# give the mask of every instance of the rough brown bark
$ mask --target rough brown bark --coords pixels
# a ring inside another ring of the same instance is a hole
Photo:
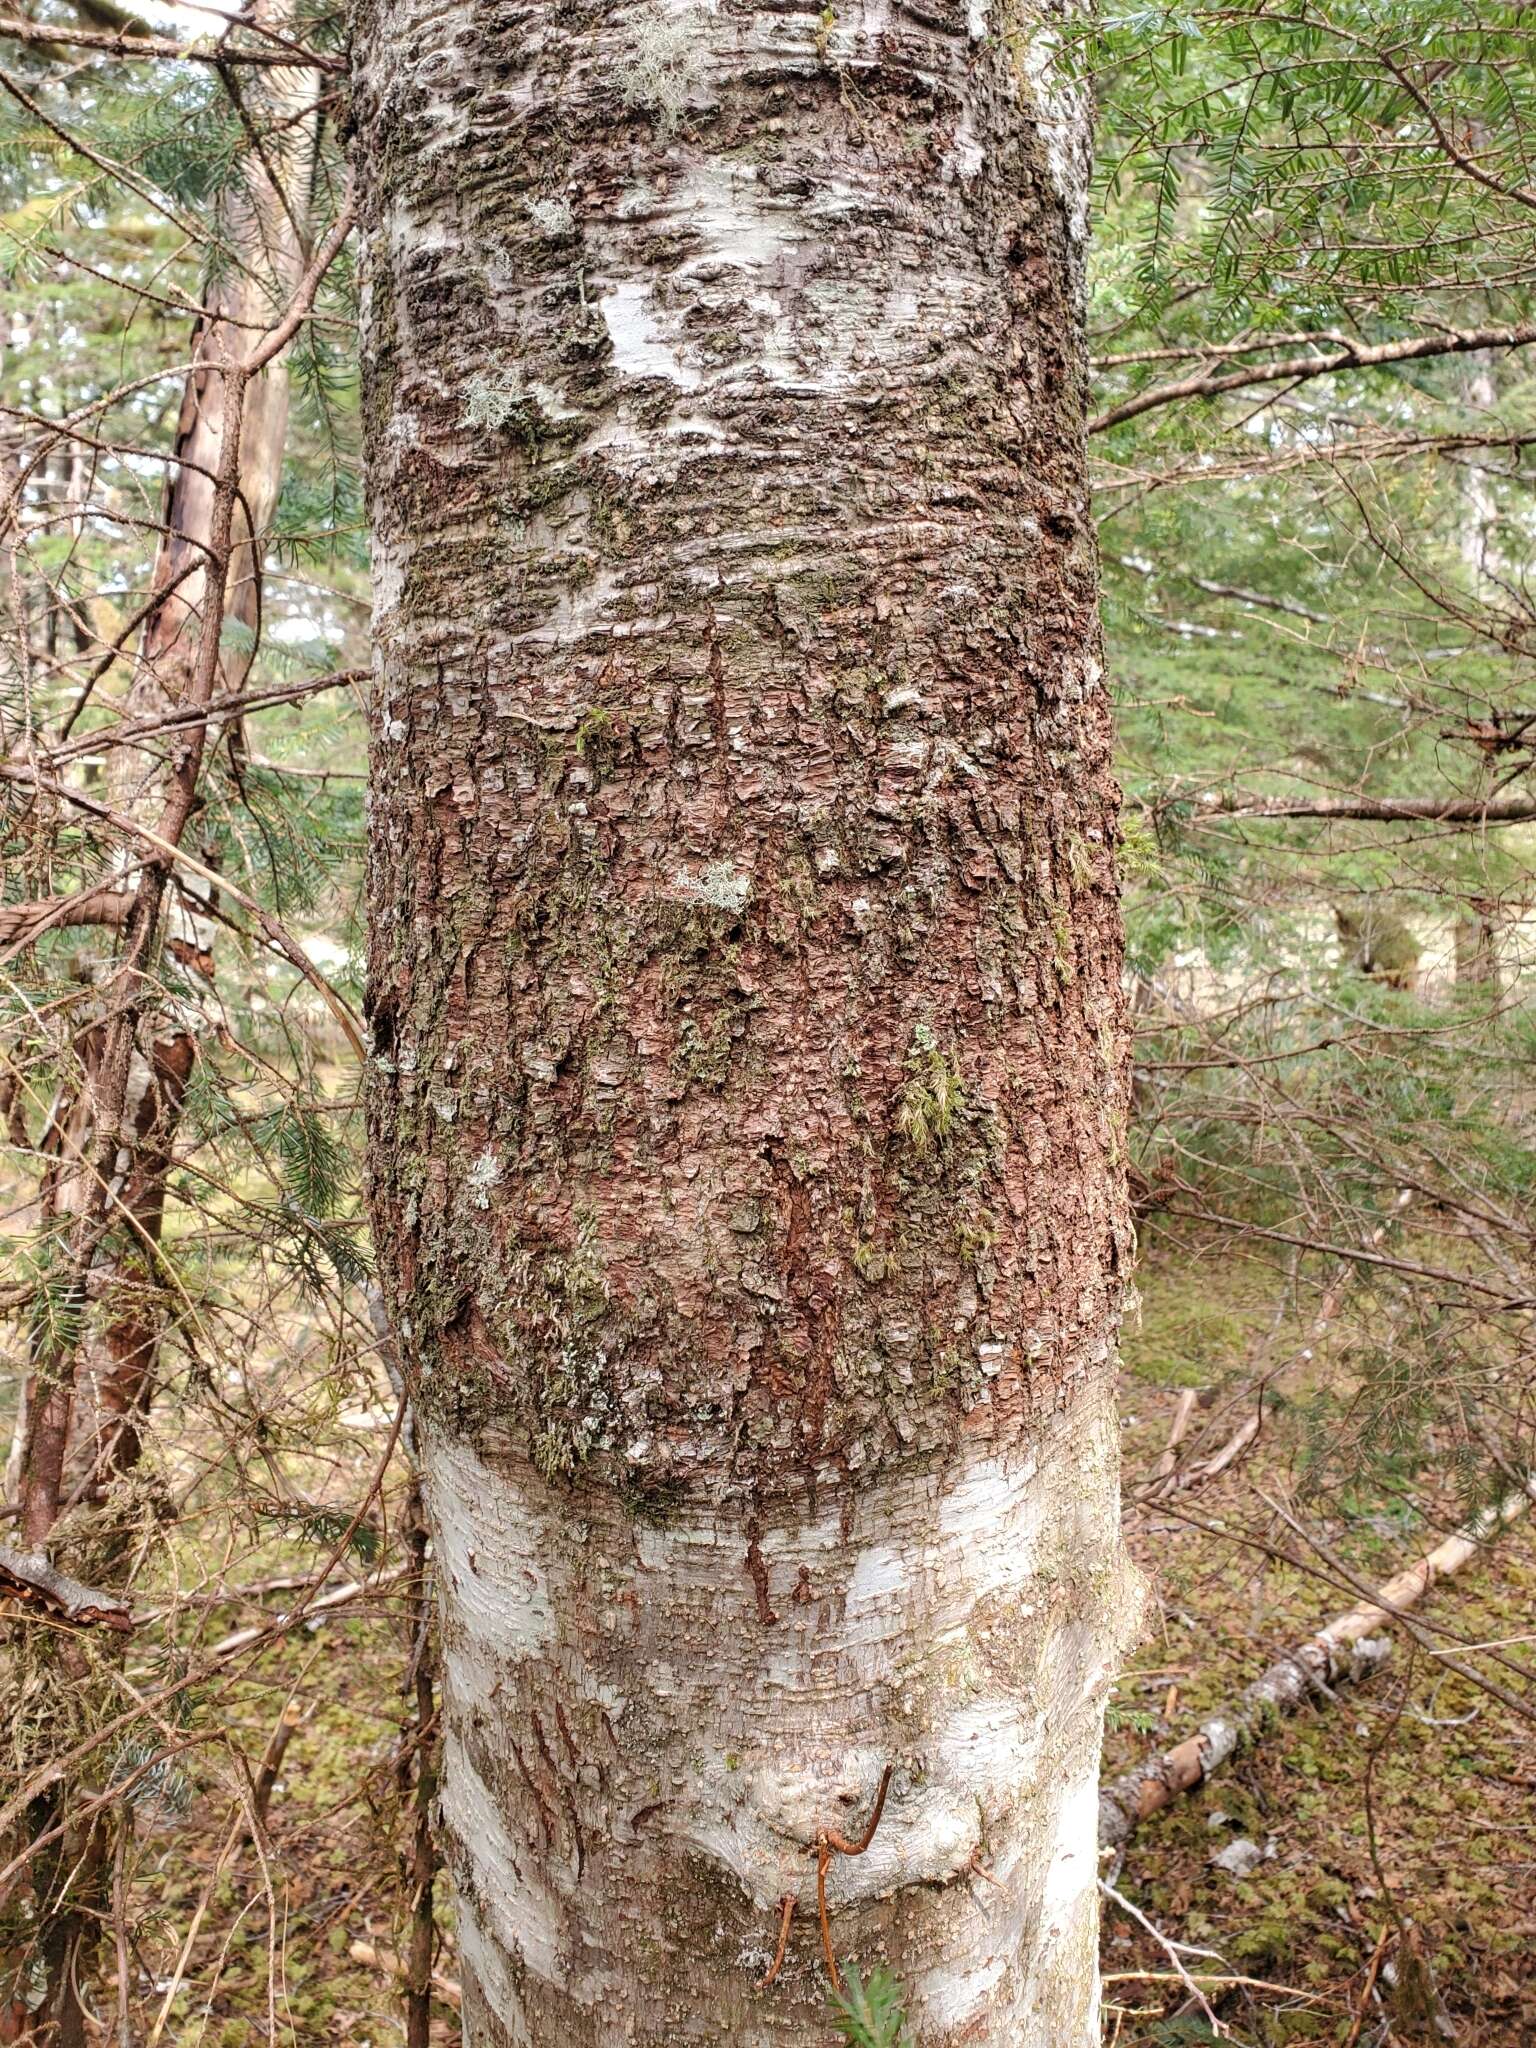
[[[798,15],[737,4],[690,12],[368,0],[354,71],[369,265],[364,348],[378,650],[370,885],[373,1204],[381,1268],[416,1395],[446,1603],[444,1813],[460,1901],[467,2020],[476,2043],[812,2042],[826,2033],[814,1891],[818,1836],[859,1833],[888,1765],[896,1774],[869,1853],[831,1864],[831,1937],[840,1956],[887,1957],[908,1984],[917,2039],[1041,2048],[1095,2040],[1093,1783],[1101,1702],[1124,1626],[1108,1374],[1129,1240],[1121,1169],[1126,1090],[1111,774],[1085,464],[1081,275],[1087,111],[1051,80],[1040,21],[975,4]],[[760,1991],[787,1894],[798,1903],[784,1970]]]

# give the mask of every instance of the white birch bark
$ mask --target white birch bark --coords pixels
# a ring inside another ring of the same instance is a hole
[[[864,1856],[834,1859],[827,1886],[835,1953],[865,1970],[885,1956],[903,1972],[915,2040],[1006,2048],[1097,2048],[1097,1778],[1104,1706],[1131,1619],[1118,1530],[1116,1415],[1106,1399],[1013,1456],[979,1455],[949,1473],[901,1475],[867,1489],[852,1512],[777,1516],[757,1537],[777,1622],[765,1646],[736,1528],[704,1508],[656,1528],[637,1523],[619,1501],[571,1503],[518,1456],[427,1438],[446,1628],[443,1823],[456,1877],[469,2040],[519,2043],[731,2042],[743,2047],[827,2039],[826,1976],[817,1912],[817,1833],[861,1834],[887,1764],[895,1771],[879,1827]],[[766,1991],[786,1894],[797,1901],[782,1971]],[[501,1790],[511,1770],[529,1795],[512,1813]]]

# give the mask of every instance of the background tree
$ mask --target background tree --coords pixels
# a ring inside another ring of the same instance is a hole
[[[248,40],[228,34],[188,63],[84,71],[40,37],[5,81],[17,206],[7,220],[13,371],[8,394],[6,723],[10,900],[2,914],[13,1028],[5,1048],[8,1136],[38,1177],[30,1240],[11,1307],[24,1315],[29,1366],[19,1385],[11,1471],[21,1548],[3,1552],[3,1581],[65,1620],[98,1621],[105,1643],[33,1628],[5,1672],[15,1779],[4,1935],[9,2034],[83,2040],[97,1933],[114,1903],[123,1942],[142,1772],[163,1796],[178,1783],[168,1761],[120,1731],[101,1757],[90,1731],[112,1730],[124,1683],[114,1642],[129,1622],[128,1579],[144,1582],[200,1490],[243,1478],[242,1401],[224,1401],[224,1442],[204,1438],[193,1483],[158,1459],[136,1473],[164,1326],[181,1361],[170,1382],[183,1425],[188,1390],[226,1369],[233,1321],[283,1316],[283,1300],[363,1270],[347,1231],[329,1222],[345,1199],[345,1156],[313,1102],[313,1058],[279,1012],[275,1069],[260,1051],[267,995],[213,982],[214,931],[250,917],[256,946],[274,947],[325,987],[279,919],[322,893],[314,826],[333,839],[348,807],[250,752],[241,717],[313,694],[293,665],[334,667],[344,636],[322,606],[263,582],[263,551],[311,547],[302,463],[291,465],[289,513],[274,534],[289,411],[288,351],[297,338],[304,429],[327,438],[326,340],[307,324],[347,227],[334,216],[336,149],[320,140],[328,57],[283,42],[258,10]],[[233,1288],[220,1264],[233,1168],[244,1258],[269,1250],[291,1272],[258,1296],[248,1267]],[[303,1488],[275,1470],[245,1515],[305,1516]],[[268,1458],[283,1397],[269,1378],[256,1411]],[[153,46],[141,22],[115,23],[122,54]],[[103,1771],[126,1786],[116,1814],[98,1796]],[[161,1233],[172,1194],[185,1209],[168,1247]],[[42,1772],[49,1755],[73,1749],[78,1770]],[[169,1714],[181,1724],[184,1682],[172,1668]],[[224,1213],[212,1238],[198,1228],[211,1200]],[[93,262],[64,246],[90,226]],[[199,1045],[215,1048],[215,1069],[198,1071]]]
[[[268,525],[279,491],[288,413],[288,375],[281,349],[262,345],[303,291],[316,113],[314,74],[290,70],[264,108],[259,80],[248,93],[233,84],[233,62],[225,78],[247,126],[255,104],[275,133],[287,189],[268,145],[222,195],[218,265],[191,334],[192,369],[184,387],[141,645],[122,713],[137,738],[112,749],[103,766],[103,789],[135,848],[119,852],[124,881],[12,908],[6,922],[19,938],[37,926],[98,924],[125,933],[105,1002],[88,1012],[74,1047],[82,1084],[53,1105],[41,1148],[56,1159],[45,1184],[44,1217],[74,1222],[64,1296],[82,1303],[88,1289],[103,1306],[98,1322],[62,1352],[45,1340],[17,1434],[24,1538],[32,1551],[43,1551],[75,1463],[79,1488],[97,1493],[120,1466],[133,1463],[152,1382],[159,1304],[153,1263],[163,1218],[166,1178],[197,1046],[199,1013],[175,998],[159,1004],[147,966],[161,946],[193,977],[212,971],[213,923],[193,907],[208,896],[207,864],[220,856],[215,834],[203,835],[198,873],[177,873],[175,853],[201,805],[201,755],[222,738],[222,722],[198,716],[210,701],[240,696],[261,623],[261,564],[256,536]],[[113,647],[88,670],[59,728],[64,741],[113,664]],[[237,771],[240,742],[237,716],[229,739]],[[268,360],[242,374],[241,365],[260,351]]]
[[[1530,1032],[1524,1004],[1500,1001],[1500,965],[1519,975],[1531,896],[1529,749],[1529,347],[1535,335],[1527,243],[1530,25],[1521,9],[1357,4],[1298,9],[1252,4],[1126,15],[1089,52],[1104,111],[1096,318],[1101,386],[1093,438],[1122,747],[1144,873],[1128,897],[1142,1039],[1136,1169],[1150,1233],[1191,1249],[1235,1231],[1256,1257],[1302,1255],[1286,1286],[1319,1305],[1353,1257],[1362,1288],[1338,1334],[1350,1363],[1311,1398],[1313,1480],[1342,1480],[1365,1455],[1451,1462],[1472,1505],[1525,1458],[1528,1174],[1522,1072]],[[1207,1422],[1209,1449],[1235,1421],[1223,1402]]]

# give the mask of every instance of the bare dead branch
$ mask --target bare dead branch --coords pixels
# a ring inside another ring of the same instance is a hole
[[[1373,345],[1347,342],[1326,352],[1311,351],[1225,372],[1203,371],[1138,392],[1089,420],[1088,433],[1099,434],[1149,411],[1187,399],[1207,399],[1270,382],[1299,382],[1340,371],[1382,368],[1401,363],[1488,349],[1521,347],[1536,339],[1536,323],[1523,323],[1517,326],[1456,331]]]
[[[343,60],[301,47],[264,49],[177,41],[134,26],[107,32],[51,25],[46,27],[14,17],[0,15],[0,34],[22,44],[46,48],[80,48],[130,60],[154,59],[294,69],[310,68],[338,74],[346,69]]]
[[[119,1633],[130,1633],[135,1625],[130,1608],[119,1596],[93,1588],[55,1568],[45,1555],[21,1552],[0,1544],[0,1593],[15,1599],[38,1603],[48,1614],[79,1626],[99,1624]]]
[[[1211,795],[1201,800],[1201,811],[1233,818],[1307,818],[1373,822],[1409,822],[1462,823],[1479,826],[1536,822],[1536,797],[1511,795],[1482,797],[1371,798],[1366,796],[1282,798],[1250,798],[1239,795]]]

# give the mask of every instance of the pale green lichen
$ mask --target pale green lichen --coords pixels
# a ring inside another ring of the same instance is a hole
[[[502,1178],[502,1167],[494,1151],[488,1148],[477,1157],[466,1179],[471,1205],[480,1210],[489,1210],[492,1193]]]
[[[548,1336],[559,1341],[558,1354],[542,1375],[536,1391],[537,1418],[531,1444],[534,1462],[548,1480],[570,1477],[596,1450],[612,1448],[619,1419],[600,1331],[610,1312],[610,1291],[600,1257],[596,1216],[587,1210],[578,1214],[575,1244],[564,1258],[549,1254],[541,1263],[542,1318]]]
[[[570,240],[576,232],[576,221],[574,211],[569,201],[562,197],[544,197],[529,201],[527,208],[529,218],[542,236],[551,241]]]
[[[468,381],[464,390],[464,407],[460,417],[460,425],[468,428],[497,430],[508,424],[531,404],[518,372],[504,369],[493,376],[477,372]]]
[[[717,861],[709,864],[697,877],[681,871],[674,878],[674,885],[684,895],[714,908],[738,915],[744,910],[751,897],[752,885],[750,876],[736,871],[729,862]]]
[[[629,51],[615,64],[615,74],[624,106],[654,114],[663,132],[673,132],[691,96],[704,83],[706,42],[703,30],[705,17],[701,9],[689,9],[673,15],[653,5],[647,7],[632,28]]]
[[[605,1353],[573,1343],[562,1348],[558,1363],[547,1372],[541,1392],[546,1409],[533,1433],[531,1449],[535,1465],[549,1481],[571,1476],[594,1450],[611,1439],[613,1404],[607,1381]]]
[[[963,1085],[957,1064],[939,1045],[930,1026],[920,1023],[915,1028],[906,1061],[908,1075],[897,1110],[898,1127],[918,1157],[925,1157],[944,1143],[964,1105]]]

